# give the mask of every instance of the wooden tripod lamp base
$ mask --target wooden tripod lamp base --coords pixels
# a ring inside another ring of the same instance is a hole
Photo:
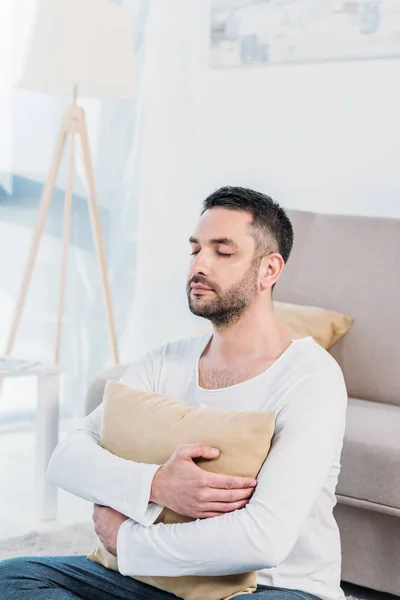
[[[60,356],[61,332],[68,247],[70,234],[72,195],[72,186],[74,167],[76,136],[81,140],[85,171],[88,185],[88,206],[97,259],[99,266],[113,358],[115,364],[119,364],[119,359],[106,265],[103,240],[96,198],[94,177],[87,132],[84,110],[76,105],[77,90],[75,86],[74,93],[74,104],[67,109],[63,117],[54,153],[48,178],[41,199],[37,224],[35,229],[19,295],[6,348],[5,354],[9,356],[12,352],[36,258],[40,242],[48,215],[54,189],[65,145],[68,137],[70,142],[69,151],[68,177],[65,195],[65,203],[63,225],[61,269],[60,274],[60,287],[57,322],[56,344],[54,360],[55,364],[59,364]]]
[[[113,356],[115,363],[119,363],[117,346],[106,267],[104,248],[97,206],[93,171],[84,112],[76,103],[78,86],[84,97],[133,98],[137,92],[134,47],[134,34],[133,11],[127,6],[105,0],[37,0],[17,81],[18,87],[43,93],[63,95],[73,90],[73,105],[65,112],[58,137],[49,175],[41,199],[38,219],[6,348],[6,355],[12,351],[40,241],[48,214],[54,188],[66,140],[70,140],[68,178],[65,196],[65,208],[63,224],[62,255],[55,355],[54,363],[59,364],[61,332],[67,254],[70,232],[73,175],[76,137],[81,140],[84,164],[88,185],[88,205],[97,258],[99,266]]]

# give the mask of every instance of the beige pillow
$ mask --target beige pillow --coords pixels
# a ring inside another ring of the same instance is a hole
[[[311,306],[293,304],[277,301],[273,302],[276,315],[293,333],[294,337],[299,338],[312,336],[317,343],[327,350],[328,350],[347,333],[354,320],[346,314],[322,308]],[[212,330],[211,324],[207,323],[198,331],[197,335],[201,335]]]
[[[344,313],[312,306],[300,305],[274,301],[274,306],[275,312],[280,320],[284,322],[293,332],[298,337],[312,336],[317,343],[327,350],[343,337],[349,329],[354,320]]]
[[[164,464],[180,444],[204,443],[220,449],[221,453],[219,457],[210,461],[206,459],[195,461],[202,468],[211,472],[239,476],[256,477],[269,451],[274,430],[275,413],[248,411],[232,411],[206,407],[192,407],[159,394],[140,391],[114,381],[107,381],[104,397],[104,409],[100,436],[102,447],[123,458],[149,464]],[[163,577],[138,576],[133,578],[188,600],[223,600],[239,594],[254,592],[257,586],[256,572],[214,577],[201,576]],[[96,548],[87,558],[118,571],[117,559],[105,549],[99,539]],[[194,521],[165,507],[156,522],[179,523]]]

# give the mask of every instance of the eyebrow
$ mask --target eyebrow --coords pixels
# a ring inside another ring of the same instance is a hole
[[[225,237],[221,237],[223,238],[218,238],[210,239],[210,243],[212,244],[219,245],[219,244],[228,245],[233,247],[238,248],[238,247],[237,243],[233,240],[229,238]],[[192,236],[189,238],[189,242],[193,244],[199,244],[199,243],[198,239]]]

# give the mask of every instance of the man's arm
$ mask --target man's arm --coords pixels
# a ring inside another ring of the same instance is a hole
[[[48,469],[48,475],[56,485],[84,499],[97,504],[110,507],[134,520],[144,526],[148,526],[154,522],[161,512],[163,507],[149,501],[153,477],[160,465],[150,465],[126,460],[111,453],[100,446],[100,431],[103,407],[102,404],[84,419],[82,427],[70,433],[56,448],[51,458]],[[158,351],[154,351],[133,364],[120,381],[132,387],[146,391],[152,391],[157,361]]]
[[[248,505],[243,509],[220,516],[183,524],[157,524],[146,528],[127,519],[119,528],[117,543],[118,564],[120,572],[125,575],[181,576],[186,575],[225,575],[273,567],[283,562],[294,546],[305,521],[334,466],[339,474],[340,464],[334,462],[335,454],[340,451],[344,433],[347,394],[342,374],[339,367],[327,375],[311,375],[296,383],[286,394],[283,407],[278,411],[275,434],[271,451],[259,475],[257,488]],[[334,498],[327,498],[327,510],[331,509]]]

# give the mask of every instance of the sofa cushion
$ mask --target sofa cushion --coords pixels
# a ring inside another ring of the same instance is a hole
[[[400,295],[400,219],[346,215],[330,215],[288,210],[295,232],[293,250],[274,291],[274,299],[295,304],[311,305],[343,312],[354,319],[354,323],[346,335],[332,347],[331,353],[343,370],[349,396],[389,404],[400,405],[400,379],[398,375],[398,341],[400,337],[399,303]]]
[[[342,456],[342,468],[338,483],[337,494],[394,508],[400,509],[400,407],[351,398],[349,399],[346,428]]]

